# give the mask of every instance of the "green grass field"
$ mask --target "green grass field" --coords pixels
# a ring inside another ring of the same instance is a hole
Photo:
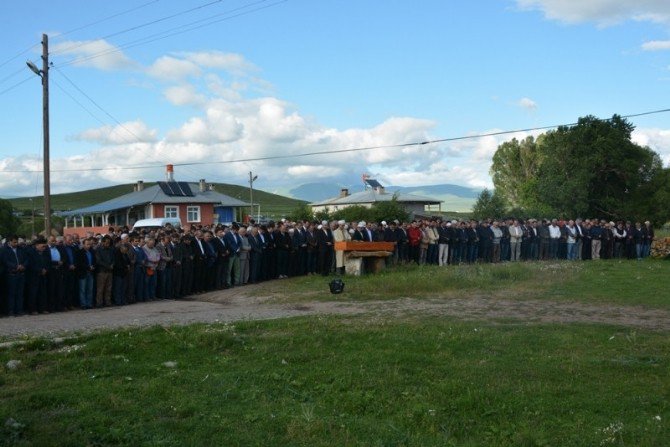
[[[567,262],[569,261],[462,265],[443,268],[436,266],[421,266],[411,265],[388,269],[377,275],[369,275],[346,278],[347,299],[354,301],[391,300],[406,296],[444,297],[460,298],[470,295],[482,295],[519,300],[530,299],[635,305],[664,309],[670,309],[670,293],[667,288],[670,275],[670,262],[649,259],[641,262],[631,261]],[[323,279],[318,277],[300,277],[292,280],[290,289],[286,289],[284,282],[271,282],[262,284],[258,293],[263,296],[273,296],[290,301],[329,300],[332,296],[321,294]]]
[[[419,312],[364,314],[335,317],[316,316],[231,324],[202,324],[180,327],[116,330],[73,336],[61,344],[44,338],[28,338],[26,344],[0,350],[0,446],[84,445],[379,446],[665,446],[670,438],[670,347],[668,331],[607,324],[528,323],[521,319],[464,319]],[[415,268],[359,278],[346,278],[344,301],[453,298],[502,297],[522,304],[528,299],[575,303],[602,308],[625,305],[666,312],[670,308],[667,288],[670,263],[662,261],[629,262],[508,264],[445,268]],[[271,282],[257,290],[258,294],[276,293],[277,299],[301,302],[326,299],[326,292],[310,293],[308,289],[323,285],[325,278],[312,277]],[[22,362],[15,370],[4,366],[12,359]]]

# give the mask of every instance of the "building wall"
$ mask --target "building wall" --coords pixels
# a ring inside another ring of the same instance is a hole
[[[344,204],[330,205],[312,206],[312,210],[314,213],[319,212],[325,211],[327,209],[331,213],[347,208],[351,206],[362,206],[366,208],[371,208],[373,203],[357,203],[355,204]]]
[[[152,216],[155,218],[165,217],[165,206],[178,206],[178,215],[183,225],[186,225],[190,223],[196,223],[204,225],[211,225],[214,221],[214,206],[210,203],[198,203],[176,204],[160,204],[152,204]],[[188,222],[187,217],[187,208],[190,206],[200,206],[200,222]]]
[[[359,203],[357,204],[340,204],[336,205],[316,206],[312,207],[313,212],[322,212],[327,208],[330,213],[338,211],[354,205],[363,206],[367,208],[372,208],[372,203]],[[404,203],[403,205],[406,211],[411,214],[420,214],[425,212],[426,205],[419,203]]]

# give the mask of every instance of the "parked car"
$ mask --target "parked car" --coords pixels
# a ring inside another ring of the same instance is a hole
[[[152,218],[148,219],[141,219],[134,223],[133,230],[134,231],[145,229],[149,230],[162,228],[168,225],[176,228],[181,227],[181,220],[178,218]]]

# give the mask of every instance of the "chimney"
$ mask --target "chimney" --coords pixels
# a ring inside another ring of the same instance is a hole
[[[174,180],[174,169],[172,164],[167,164],[166,167],[166,181],[169,182],[173,182]]]
[[[348,188],[342,188],[340,192],[340,198],[347,197],[349,195],[349,191]]]
[[[208,186],[208,190],[211,191],[215,191],[215,185],[212,183],[211,182]]]
[[[200,192],[205,192],[207,189],[207,185],[205,179],[200,179],[199,182],[199,188]]]
[[[136,192],[139,192],[143,190],[144,188],[144,184],[142,180],[138,180],[134,188],[135,193]]]

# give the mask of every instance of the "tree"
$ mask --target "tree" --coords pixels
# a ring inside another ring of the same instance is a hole
[[[305,203],[299,206],[291,212],[288,216],[289,220],[296,222],[301,221],[306,221],[304,220],[310,221],[314,218],[314,214],[310,205]]]
[[[539,142],[530,136],[520,142],[515,138],[500,145],[493,157],[493,162],[490,171],[496,191],[513,207],[528,206],[538,201],[536,190],[534,186],[540,164]]]
[[[0,235],[5,236],[12,234],[16,232],[20,224],[20,220],[14,215],[14,210],[10,202],[4,199],[0,199]]]
[[[344,220],[350,222],[365,220],[371,220],[371,211],[369,208],[359,205],[352,205],[337,211],[332,214],[332,218],[335,220]]]
[[[629,219],[641,222],[647,220],[651,221],[655,226],[660,226],[670,221],[670,187],[670,168],[666,168],[661,170],[651,181],[641,187],[631,201],[632,205],[628,215]]]
[[[514,140],[501,144],[496,152],[491,170],[495,189],[514,206],[558,217],[601,217],[609,219],[625,219],[640,208],[639,200],[648,201],[641,194],[663,170],[659,156],[649,148],[638,145],[631,140],[634,125],[615,114],[610,120],[601,120],[592,116],[580,118],[575,126],[562,126],[539,137],[535,140],[527,139],[521,142]]]
[[[502,218],[505,214],[506,210],[505,201],[497,192],[491,193],[488,189],[484,189],[479,195],[473,209],[473,218],[479,220],[490,218]]]
[[[409,214],[405,209],[405,208],[397,199],[397,194],[394,194],[391,201],[380,202],[376,202],[373,204],[371,209],[372,213],[371,219],[376,222],[397,220],[400,222],[406,222],[409,218]]]
[[[314,213],[314,216],[315,220],[320,221],[327,220],[325,221],[330,221],[331,217],[329,209],[327,207],[322,211],[318,211]]]

